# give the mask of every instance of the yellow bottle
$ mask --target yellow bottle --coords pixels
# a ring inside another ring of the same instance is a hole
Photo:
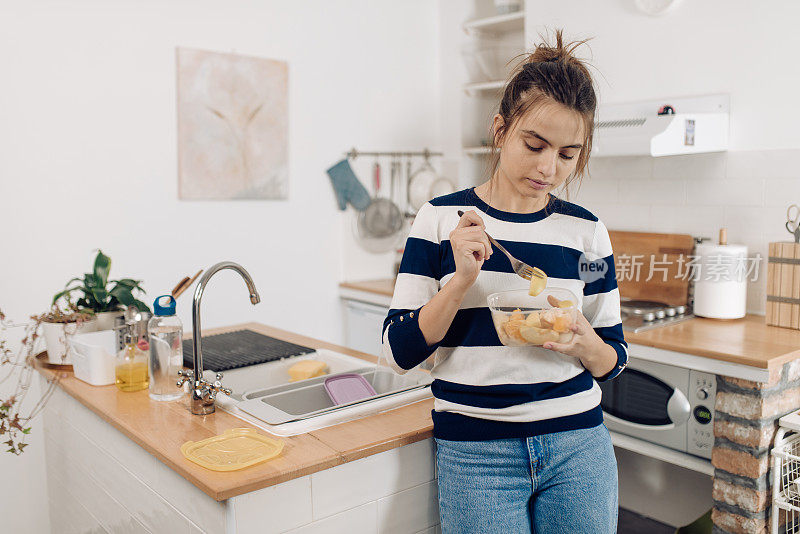
[[[115,367],[116,383],[117,387],[122,391],[130,392],[143,390],[148,388],[149,384],[148,361],[147,353],[137,346],[136,337],[127,331],[125,334],[125,345],[118,353]]]

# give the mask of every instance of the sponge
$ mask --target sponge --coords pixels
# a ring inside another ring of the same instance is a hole
[[[327,374],[328,370],[327,365],[323,362],[315,360],[302,360],[289,367],[288,371],[290,378],[290,382],[292,382],[320,376]]]

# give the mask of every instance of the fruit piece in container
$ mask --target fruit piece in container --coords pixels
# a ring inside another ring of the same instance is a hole
[[[327,365],[323,362],[315,360],[302,360],[289,367],[287,371],[290,377],[290,382],[293,382],[306,379],[324,375],[328,372]]]
[[[529,314],[525,320],[526,325],[528,326],[541,327],[540,316],[540,311],[534,311]]]
[[[533,327],[531,326],[522,326],[519,330],[520,335],[528,342],[537,345],[541,345],[547,342],[557,342],[559,339],[559,334],[551,329]]]
[[[568,308],[574,306],[573,302],[569,300],[563,300],[559,302],[558,307],[561,308]]]
[[[508,336],[519,341],[525,342],[525,340],[520,333],[520,328],[525,325],[525,321],[520,319],[515,320],[510,320],[503,325],[503,329]]]
[[[552,328],[555,332],[562,333],[569,332],[571,324],[570,326],[571,321],[569,315],[560,315],[555,318]]]
[[[546,288],[547,278],[540,278],[532,275],[530,282],[529,291],[529,295],[533,296],[537,296]]]
[[[524,320],[525,318],[520,309],[516,308],[512,313],[509,319],[511,321]]]
[[[542,328],[552,329],[554,324],[557,317],[556,309],[549,309],[547,310],[543,310],[540,314],[540,323]]]

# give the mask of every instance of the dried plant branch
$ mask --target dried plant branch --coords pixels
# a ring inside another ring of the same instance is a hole
[[[42,394],[32,408],[26,410],[23,405],[34,377],[34,352],[39,328],[47,314],[31,317],[31,322],[23,325],[14,324],[7,320],[4,314],[0,310],[0,385],[13,383],[11,394],[4,398],[0,398],[0,443],[9,447],[5,450],[16,455],[21,454],[27,446],[26,439],[31,431],[30,423],[42,411],[53,394],[58,381],[58,377],[49,378]],[[24,327],[24,333],[19,348],[15,351],[11,350],[6,335],[8,329]],[[58,309],[50,312],[51,316],[62,318],[67,314]]]

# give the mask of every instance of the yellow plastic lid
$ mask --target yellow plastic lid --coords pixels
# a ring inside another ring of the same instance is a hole
[[[189,460],[207,469],[218,471],[232,471],[242,469],[260,463],[278,456],[282,450],[284,443],[260,434],[253,429],[245,428],[236,428],[227,430],[219,435],[196,442],[188,441],[181,446],[181,452]]]

